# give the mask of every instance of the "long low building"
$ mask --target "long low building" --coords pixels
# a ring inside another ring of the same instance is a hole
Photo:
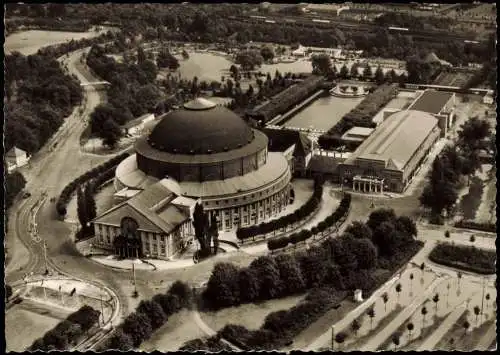
[[[381,193],[385,190],[395,192],[403,192],[411,181],[416,172],[436,141],[439,139],[441,131],[438,124],[438,119],[426,112],[411,110],[407,110],[394,113],[378,126],[375,130],[358,148],[354,153],[339,166],[339,178],[346,184],[352,184],[353,191],[374,192]]]

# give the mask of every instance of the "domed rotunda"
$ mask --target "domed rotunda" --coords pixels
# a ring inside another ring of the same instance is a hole
[[[135,153],[126,159],[117,167],[114,185],[117,191],[140,191],[158,182],[177,195],[201,201],[205,210],[217,214],[220,230],[228,230],[242,226],[258,224],[284,209],[289,203],[291,172],[288,162],[282,152],[268,152],[268,137],[260,131],[253,129],[240,117],[231,111],[208,100],[198,98],[187,103],[180,109],[165,114],[149,135],[139,138],[135,145]]]

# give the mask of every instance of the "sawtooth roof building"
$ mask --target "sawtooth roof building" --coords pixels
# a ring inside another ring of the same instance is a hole
[[[283,152],[268,152],[269,139],[264,132],[252,128],[240,117],[231,111],[208,100],[199,98],[185,104],[183,108],[164,115],[148,135],[137,139],[135,146],[136,153],[122,161],[116,169],[114,184],[116,192],[115,197],[123,203],[117,209],[106,212],[94,220],[94,228],[101,243],[109,248],[113,247],[113,233],[117,232],[116,227],[121,225],[120,220],[133,214],[142,240],[133,245],[141,245],[139,250],[126,251],[127,255],[148,251],[155,257],[167,258],[179,251],[183,244],[180,240],[191,233],[187,222],[174,213],[178,208],[167,209],[169,204],[175,205],[175,199],[184,198],[184,202],[199,201],[207,212],[216,215],[220,230],[229,230],[242,226],[258,224],[283,210],[290,202],[290,183],[292,176],[290,165]],[[172,211],[166,214],[158,213],[154,201],[159,201],[161,211]],[[115,232],[104,231],[99,225],[113,226]],[[171,241],[167,238],[175,231],[179,231]]]
[[[437,118],[426,112],[411,110],[405,110],[393,114],[380,124],[375,130],[339,167],[339,173],[341,180],[344,184],[352,184],[353,191],[374,192],[381,193],[385,190],[396,192],[403,192],[411,181],[416,172],[434,144],[440,137],[440,130]]]

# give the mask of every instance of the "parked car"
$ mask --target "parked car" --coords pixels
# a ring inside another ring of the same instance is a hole
[[[29,192],[25,192],[23,195],[23,199],[25,199],[31,197],[31,193]]]

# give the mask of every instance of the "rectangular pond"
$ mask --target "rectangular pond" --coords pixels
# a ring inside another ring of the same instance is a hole
[[[343,98],[331,96],[326,97],[321,97],[316,100],[283,124],[284,127],[294,127],[307,129],[312,128],[326,131],[337,124],[341,118],[359,104],[365,97],[355,98]]]

